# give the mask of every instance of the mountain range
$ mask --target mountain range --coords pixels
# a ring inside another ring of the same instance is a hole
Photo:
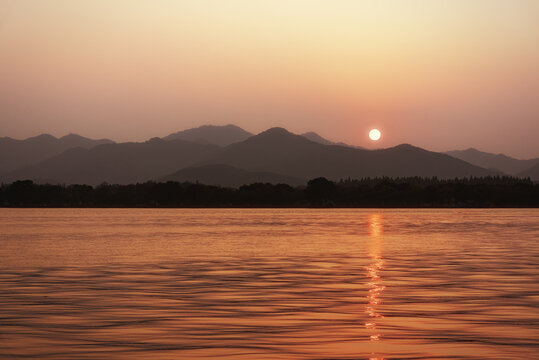
[[[474,148],[470,148],[465,150],[457,150],[445,152],[447,154],[478,166],[489,169],[500,171],[506,174],[520,176],[527,170],[533,167],[534,165],[539,164],[539,158],[523,160],[517,159],[501,154],[494,154],[480,151]]]
[[[252,136],[253,134],[235,125],[230,124],[222,126],[206,125],[173,133],[163,138],[165,140],[175,140],[179,139],[204,144],[212,144],[220,146],[226,146],[234,143],[243,141]]]
[[[528,177],[535,181],[539,180],[539,162],[535,164],[535,165],[528,169],[519,173],[518,176],[521,177]]]
[[[61,153],[67,150],[78,147],[88,149],[98,145],[113,143],[113,141],[106,139],[94,140],[74,134],[70,134],[60,138],[47,134],[36,136],[22,140],[18,140],[7,137],[0,138],[0,174],[20,168],[38,163]]]
[[[77,183],[95,185],[105,182],[123,184],[150,181],[186,181],[233,187],[255,182],[286,183],[292,185],[305,184],[307,180],[322,176],[332,180],[383,176],[394,177],[414,176],[447,178],[496,175],[501,173],[499,166],[479,165],[475,159],[468,160],[460,159],[470,152],[436,153],[407,144],[379,150],[368,150],[330,141],[314,133],[296,135],[282,128],[272,128],[256,135],[250,133],[234,125],[220,126],[204,126],[177,132],[161,138],[154,138],[144,142],[115,143],[109,140],[91,140],[74,134],[58,139],[47,134],[24,140],[0,139],[1,156],[0,181],[7,182],[23,179],[31,179],[37,182],[62,183],[68,184]],[[529,169],[518,172],[539,180],[539,166],[531,160],[519,160],[506,157],[509,164],[531,164]],[[504,170],[518,171],[522,168],[512,165]],[[483,153],[498,157],[505,156]]]
[[[307,132],[300,135],[314,142],[316,142],[325,145],[337,145],[355,148],[362,149],[363,149],[363,147],[352,145],[347,144],[342,142],[334,142],[324,138],[315,132],[310,131],[312,132]]]
[[[224,126],[206,125],[198,127],[184,130],[173,133],[162,138],[165,140],[171,140],[180,139],[203,144],[213,144],[221,146],[226,146],[235,143],[243,141],[255,134],[253,134],[233,124],[223,125]],[[326,145],[339,145],[360,148],[359,146],[354,146],[339,142],[334,142],[327,139],[312,131],[301,134],[301,136],[305,137],[314,142]]]
[[[282,128],[273,128],[253,136],[242,142],[232,144],[222,149],[204,163],[223,164],[251,171],[266,171],[305,179],[309,179],[321,176],[334,180],[350,177],[354,178],[388,176],[393,177],[416,176],[461,177],[493,175],[491,171],[472,165],[444,154],[432,152],[408,145],[400,145],[392,148],[380,150],[365,150],[336,145],[324,145],[311,141],[300,135],[295,135]]]
[[[69,184],[74,183],[96,185],[105,182],[109,183],[126,184],[153,180],[206,159],[218,150],[218,146],[210,144],[201,144],[180,140],[174,140],[166,141],[159,138],[154,138],[142,143],[118,143],[96,146],[90,149],[85,149],[80,147],[71,149],[37,164],[25,167],[3,175],[1,180],[10,182],[20,179],[31,179],[38,182],[63,183]]]

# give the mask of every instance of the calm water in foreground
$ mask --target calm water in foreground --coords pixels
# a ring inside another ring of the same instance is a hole
[[[85,359],[429,359],[539,359],[539,210],[331,210],[55,209],[0,209],[0,358]]]

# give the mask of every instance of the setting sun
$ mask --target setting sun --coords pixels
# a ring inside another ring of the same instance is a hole
[[[375,141],[379,140],[381,136],[381,132],[377,129],[371,129],[369,133],[369,138],[374,141]]]

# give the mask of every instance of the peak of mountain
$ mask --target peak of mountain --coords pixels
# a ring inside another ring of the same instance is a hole
[[[305,184],[305,180],[268,172],[260,172],[248,171],[230,166],[221,164],[216,164],[212,165],[205,165],[185,168],[164,177],[158,180],[165,181],[190,182],[195,183],[197,182],[208,185],[214,185],[230,187],[238,187],[246,184],[259,183],[273,183],[271,184],[285,183],[293,186]]]
[[[19,141],[31,141],[48,140],[57,140],[57,138],[50,134],[44,133],[45,134],[41,134]]]
[[[238,152],[237,157],[249,157],[249,154],[240,154],[246,148],[261,156],[257,160],[253,159],[253,161],[263,162],[267,158],[275,156],[271,154],[285,154],[293,151],[297,148],[298,144],[309,147],[320,145],[307,139],[302,136],[294,134],[281,127],[273,127],[262,132],[256,135],[254,135],[241,142],[232,144],[226,147],[224,147],[220,154],[234,154]],[[236,155],[230,155],[234,157]]]
[[[465,150],[457,150],[444,152],[451,156],[481,167],[489,169],[495,169],[510,175],[516,175],[528,169],[538,163],[539,163],[539,158],[522,160],[513,158],[503,154],[495,154],[481,151],[474,148],[470,148]]]
[[[73,139],[88,139],[80,135],[73,133],[69,133],[69,134],[62,136],[60,139],[68,140]]]
[[[226,146],[246,139],[253,135],[253,134],[235,125],[230,124],[228,125],[219,126],[213,125],[206,125],[177,132],[164,137],[163,140],[171,140],[180,139],[203,144],[212,144],[220,146]]]
[[[251,143],[263,143],[277,139],[280,141],[296,141],[313,142],[300,135],[297,135],[291,132],[284,128],[280,127],[272,127],[262,132],[247,139],[246,142]]]
[[[286,129],[282,127],[272,127],[258,134],[258,136],[278,135],[296,135],[290,132]]]
[[[408,143],[403,143],[392,147],[383,149],[373,150],[374,151],[383,151],[387,152],[404,153],[432,153],[439,154],[445,157],[449,155],[447,155],[430,151],[413,145]]]
[[[427,150],[417,147],[408,143],[403,143],[387,149],[404,150],[412,150],[410,151],[416,150],[420,150],[427,151]]]

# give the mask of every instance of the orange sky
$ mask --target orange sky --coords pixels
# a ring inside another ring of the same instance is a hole
[[[438,151],[471,147],[522,157],[539,157],[539,0],[370,1],[343,0],[259,0],[171,0],[17,1],[0,0],[0,135],[22,138],[46,132],[59,136],[72,131],[90,137],[107,137],[117,140],[141,140],[200,125],[233,123],[255,133],[272,126],[283,126],[295,132],[315,131],[331,139],[370,147],[367,134],[370,127],[380,127],[384,136],[376,146],[386,147],[405,142]]]

